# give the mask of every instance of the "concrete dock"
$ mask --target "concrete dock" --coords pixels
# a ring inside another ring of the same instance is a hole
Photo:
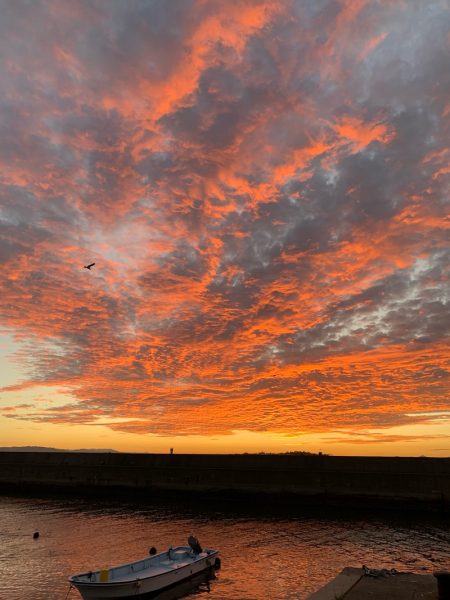
[[[205,494],[211,492],[219,495],[266,494],[278,495],[277,502],[309,503],[315,506],[361,507],[365,510],[376,508],[446,512],[450,509],[450,458],[360,457],[341,457],[318,455],[237,455],[201,455],[47,452],[0,452],[0,489],[7,490],[36,486],[46,489],[70,488],[75,493],[83,487],[98,491],[116,489],[141,491],[151,495],[161,491]]]
[[[405,572],[394,572],[383,569],[379,570],[363,568],[346,567],[338,576],[322,588],[308,597],[307,600],[439,600],[437,579],[432,575],[428,575]]]

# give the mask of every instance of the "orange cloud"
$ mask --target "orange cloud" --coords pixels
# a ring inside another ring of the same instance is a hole
[[[20,421],[97,425],[104,418],[111,430],[162,435],[216,435],[241,430],[293,435],[346,429],[359,441],[364,430],[430,422],[424,411],[448,409],[448,215],[445,186],[448,163],[445,89],[427,85],[443,68],[439,11],[399,3],[340,2],[328,10],[314,3],[214,2],[200,0],[190,8],[175,3],[115,5],[107,11],[80,3],[32,5],[27,19],[12,6],[0,46],[6,57],[0,115],[2,121],[0,235],[0,310],[3,327],[20,347],[13,357],[23,379],[2,390],[19,404],[8,403],[2,413]],[[41,385],[70,389],[70,401],[59,405],[19,400]],[[414,40],[405,41],[411,23],[419,23]],[[95,261],[91,272],[82,266]]]

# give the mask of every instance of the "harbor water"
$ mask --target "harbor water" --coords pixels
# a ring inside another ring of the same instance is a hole
[[[388,513],[375,515],[324,510],[276,513],[263,505],[242,507],[215,505],[213,501],[196,506],[194,502],[167,505],[162,502],[67,498],[41,498],[2,496],[0,502],[0,600],[65,600],[69,590],[68,576],[79,572],[108,567],[145,557],[152,545],[160,551],[176,545],[185,545],[188,536],[193,533],[205,547],[220,548],[222,567],[210,585],[196,588],[196,594],[208,596],[209,600],[302,600],[335,576],[346,566],[381,568],[427,573],[450,568],[450,531],[448,517]],[[79,600],[78,592],[72,588],[68,600]]]

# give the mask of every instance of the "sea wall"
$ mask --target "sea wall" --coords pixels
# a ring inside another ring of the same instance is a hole
[[[340,457],[320,455],[201,455],[49,452],[0,452],[0,487],[2,491],[23,486],[43,486],[47,489],[62,488],[92,488],[99,489],[118,488],[142,490],[154,490],[243,494],[275,494],[306,499],[322,499],[363,504],[377,502],[390,504],[399,503],[403,506],[418,505],[449,510],[450,504],[450,458]]]

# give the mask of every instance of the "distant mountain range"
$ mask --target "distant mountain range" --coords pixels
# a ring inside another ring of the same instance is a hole
[[[61,449],[48,447],[32,446],[25,446],[21,447],[0,447],[0,452],[10,451],[19,452],[64,452],[99,453],[117,453],[117,450],[109,449],[77,449],[73,450],[67,449]]]

